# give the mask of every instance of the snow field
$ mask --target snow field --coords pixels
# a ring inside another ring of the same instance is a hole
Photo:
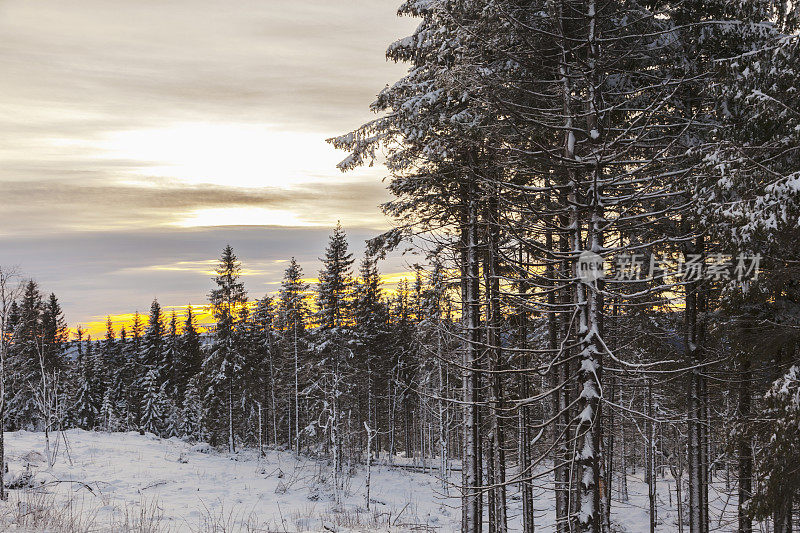
[[[80,531],[167,531],[172,532],[241,531],[254,532],[269,531],[292,532],[319,531],[456,531],[460,518],[457,498],[448,499],[438,493],[439,484],[434,476],[387,467],[373,467],[371,482],[371,509],[367,511],[364,500],[364,476],[363,467],[352,477],[341,505],[334,504],[328,464],[304,458],[298,460],[289,452],[268,450],[262,459],[255,450],[246,450],[233,457],[217,453],[206,445],[190,445],[178,439],[160,439],[150,434],[89,432],[75,429],[66,431],[59,438],[55,464],[48,469],[43,434],[23,431],[6,433],[6,453],[11,479],[29,469],[33,475],[32,488],[13,491],[0,516],[6,529],[26,529],[12,522],[30,508],[47,504],[66,516],[81,513]],[[51,434],[51,443],[55,450],[55,434]]]
[[[324,531],[349,532],[385,531],[394,532],[416,531],[444,533],[460,531],[460,494],[455,486],[446,497],[435,474],[384,465],[372,466],[370,509],[364,504],[365,466],[354,467],[341,504],[334,503],[329,464],[325,461],[295,457],[291,452],[270,450],[261,458],[256,450],[244,450],[232,457],[203,444],[192,445],[175,438],[163,440],[150,434],[91,432],[75,429],[50,436],[56,462],[48,468],[44,434],[24,431],[5,433],[6,457],[9,464],[7,482],[31,477],[28,487],[10,490],[9,501],[0,505],[0,531],[45,531],[55,533],[88,532],[295,533]],[[612,525],[615,532],[644,533],[649,531],[647,487],[639,473],[628,475],[628,501],[619,501],[619,478],[613,481]],[[675,481],[668,476],[657,480],[657,502],[658,512],[657,531],[678,532]],[[725,491],[724,481],[717,481],[711,491],[712,525],[715,532],[735,531],[736,500]],[[535,488],[537,531],[554,531],[554,507],[550,483],[540,479]],[[509,525],[512,531],[518,531],[520,500],[516,484],[509,487]],[[452,482],[457,485],[460,472],[454,470]]]

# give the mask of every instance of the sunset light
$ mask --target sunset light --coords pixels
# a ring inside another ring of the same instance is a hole
[[[244,225],[261,226],[290,226],[297,227],[314,225],[300,218],[301,214],[289,211],[254,207],[232,207],[228,208],[212,208],[196,210],[188,214],[184,218],[177,220],[174,224],[181,227],[226,226]]]
[[[265,187],[286,189],[299,185],[323,181],[334,176],[339,180],[353,181],[353,177],[336,175],[335,166],[342,155],[325,142],[326,135],[282,130],[277,128],[259,124],[203,123],[185,123],[161,128],[114,132],[92,145],[97,150],[96,155],[99,159],[122,162],[137,161],[138,165],[127,170],[128,180],[146,186],[151,178],[161,178],[194,185],[205,184],[244,188]]]

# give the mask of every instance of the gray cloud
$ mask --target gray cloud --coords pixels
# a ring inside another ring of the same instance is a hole
[[[389,0],[351,2],[268,0],[225,3],[202,0],[187,2],[140,2],[91,0],[41,3],[7,0],[0,11],[0,67],[3,71],[2,94],[6,104],[23,105],[30,102],[61,107],[75,116],[50,117],[46,122],[65,131],[74,129],[95,130],[98,121],[114,122],[122,115],[127,125],[196,118],[279,123],[301,125],[306,129],[336,131],[369,117],[366,106],[377,91],[403,69],[385,61],[382,52],[390,41],[407,33],[414,23],[394,17],[396,2]]]
[[[0,253],[0,265],[17,265],[25,275],[37,279],[44,290],[55,292],[59,297],[71,324],[88,322],[98,315],[127,313],[136,310],[146,312],[154,296],[166,305],[204,304],[212,284],[211,276],[196,264],[216,259],[226,244],[231,244],[246,268],[256,272],[244,278],[251,297],[259,297],[269,292],[274,292],[286,266],[285,261],[294,255],[304,268],[307,277],[316,277],[330,228],[217,227],[184,229],[106,232],[4,239]],[[363,253],[365,240],[375,236],[374,230],[348,230],[348,239],[357,258]],[[406,258],[393,256],[380,266],[385,273],[407,270]],[[189,263],[185,268],[166,269],[161,267]]]
[[[61,296],[71,323],[97,315],[145,308],[153,295],[170,305],[203,300],[209,280],[190,272],[154,270],[147,267],[213,258],[227,241],[236,246],[244,260],[259,265],[260,275],[247,277],[254,294],[269,288],[283,270],[276,261],[296,254],[316,270],[331,220],[344,215],[360,228],[351,236],[354,243],[374,235],[385,224],[376,205],[386,199],[379,168],[366,171],[359,179],[340,180],[335,171],[310,176],[312,183],[287,189],[186,185],[159,178],[143,178],[138,186],[125,181],[132,169],[146,169],[150,162],[123,158],[98,158],[92,149],[112,132],[167,127],[176,123],[247,123],[315,135],[319,139],[351,129],[371,117],[367,106],[383,85],[401,76],[404,67],[385,62],[382,50],[393,40],[411,32],[416,22],[395,18],[397,0],[305,0],[243,0],[235,3],[206,0],[76,0],[68,2],[33,2],[6,0],[0,2],[0,223],[0,265],[16,264]],[[230,227],[184,229],[170,226],[181,215],[199,208],[258,207],[296,211],[300,217],[325,229]]]
[[[380,227],[381,217],[376,206],[388,197],[380,181],[337,184],[316,183],[291,189],[265,188],[244,189],[209,185],[182,185],[154,179],[151,187],[141,187],[121,184],[107,185],[100,180],[83,179],[76,183],[69,180],[0,181],[0,198],[3,198],[4,210],[0,216],[6,236],[61,234],[76,231],[91,232],[99,228],[114,229],[144,228],[172,224],[178,214],[206,208],[254,207],[305,212],[309,205],[314,209],[306,213],[306,219],[329,225],[339,217],[364,221],[360,226]],[[32,224],[30,219],[45,216],[46,224]]]

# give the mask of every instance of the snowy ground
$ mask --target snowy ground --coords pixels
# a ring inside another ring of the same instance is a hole
[[[33,489],[13,489],[8,503],[0,505],[0,530],[77,531],[204,532],[403,531],[451,532],[459,530],[458,492],[453,488],[452,497],[445,496],[435,475],[386,466],[373,467],[371,487],[371,509],[367,511],[364,500],[365,478],[363,468],[350,479],[341,507],[334,504],[328,465],[313,460],[296,458],[289,452],[269,451],[264,459],[249,449],[232,457],[175,439],[160,439],[135,433],[115,434],[71,430],[64,433],[68,446],[60,439],[54,466],[49,469],[44,454],[44,436],[40,433],[20,432],[6,433],[6,452],[12,479],[29,469],[33,475]],[[648,532],[646,486],[634,475],[629,476],[629,502],[614,502],[613,521],[617,530],[631,533]],[[674,482],[659,479],[659,531],[677,531]],[[538,499],[537,531],[552,531],[553,515],[550,491],[542,489]],[[713,500],[716,517],[725,505],[727,517],[735,515],[735,503],[718,494]],[[511,529],[518,530],[518,496],[513,488],[510,494]],[[733,529],[726,521],[716,522],[714,529],[727,532]]]

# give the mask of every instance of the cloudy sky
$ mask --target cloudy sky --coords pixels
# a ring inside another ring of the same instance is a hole
[[[381,87],[403,75],[404,67],[384,60],[386,45],[412,32],[416,21],[395,17],[398,0],[269,0],[228,2],[205,0],[0,0],[0,265],[13,265],[59,296],[70,324],[87,324],[105,315],[147,310],[154,296],[164,305],[202,304],[210,287],[209,272],[222,247],[230,242],[246,266],[246,283],[253,297],[275,290],[288,257],[295,255],[313,278],[331,226],[341,219],[358,254],[365,240],[388,226],[376,205],[386,199],[381,166],[341,175],[334,165],[345,156],[324,144],[324,138],[346,132],[372,117],[367,107]],[[405,260],[395,258],[382,268],[387,272],[402,272]]]

